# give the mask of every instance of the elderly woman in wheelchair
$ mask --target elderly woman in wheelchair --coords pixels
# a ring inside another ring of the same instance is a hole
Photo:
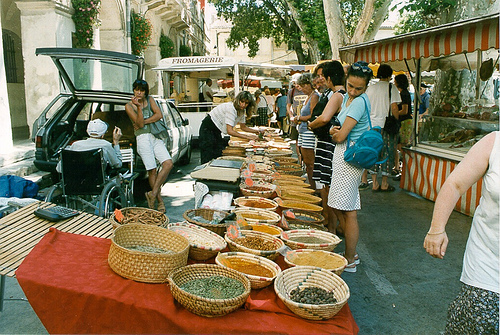
[[[45,200],[50,202],[61,192],[67,207],[83,210],[92,210],[96,215],[107,217],[117,208],[133,206],[133,181],[136,176],[132,173],[121,174],[118,169],[122,167],[122,155],[119,145],[119,141],[122,135],[121,129],[117,127],[113,130],[113,145],[103,138],[107,130],[108,126],[103,120],[97,119],[89,121],[87,128],[88,139],[76,141],[61,152],[61,159],[56,169],[61,175],[61,182],[54,185],[49,191]]]

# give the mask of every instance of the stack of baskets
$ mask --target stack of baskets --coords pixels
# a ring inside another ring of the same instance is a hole
[[[189,243],[186,238],[170,230],[151,225],[135,224],[127,224],[116,228],[112,237],[108,257],[108,262],[112,270],[123,277],[137,281],[152,283],[162,283],[166,281],[170,272],[187,264],[189,248]],[[148,251],[141,251],[143,249]]]
[[[223,236],[226,230],[226,225],[222,223],[217,223],[229,215],[229,213],[213,209],[200,208],[198,209],[194,209],[188,210],[184,212],[183,217],[189,222],[200,226],[212,231],[221,236]],[[203,222],[199,221],[203,219]]]

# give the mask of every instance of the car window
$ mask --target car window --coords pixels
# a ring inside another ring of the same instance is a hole
[[[174,129],[176,126],[173,118],[168,107],[165,102],[161,102],[161,109],[163,110],[164,120],[165,123],[168,129]]]
[[[61,95],[54,101],[49,105],[45,111],[45,119],[47,120],[51,118],[61,107],[70,97]]]
[[[182,118],[177,110],[170,105],[167,104],[173,117],[174,121],[177,126],[177,127],[181,127],[183,125],[182,122]]]

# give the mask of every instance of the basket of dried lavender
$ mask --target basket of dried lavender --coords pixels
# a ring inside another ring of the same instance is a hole
[[[183,306],[192,313],[206,317],[215,317],[225,315],[239,308],[244,304],[250,293],[251,287],[249,279],[241,273],[232,269],[212,264],[194,264],[179,268],[171,272],[168,279],[173,297]]]

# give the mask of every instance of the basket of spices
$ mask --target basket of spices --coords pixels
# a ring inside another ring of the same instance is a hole
[[[198,225],[216,233],[221,236],[223,236],[226,230],[226,226],[224,223],[220,223],[222,219],[226,218],[230,213],[214,209],[202,208],[197,209],[186,210],[183,214],[184,219],[191,223]]]
[[[301,176],[304,172],[299,164],[295,164],[291,163],[292,164],[280,164],[282,165],[276,167],[276,171],[281,174],[286,174],[298,176]]]
[[[232,269],[213,264],[194,264],[183,267],[171,272],[168,279],[171,291],[173,296],[181,305],[194,314],[206,317],[216,317],[225,315],[239,308],[246,302],[251,290],[251,285],[249,279],[241,273]]]
[[[263,232],[247,230],[241,230],[241,235],[233,239],[229,237],[226,232],[225,239],[228,244],[230,251],[239,251],[261,256],[272,260],[276,259],[279,253],[278,249],[284,247],[284,242],[280,238]]]
[[[269,286],[277,275],[277,274],[281,272],[281,268],[274,262],[266,258],[259,256],[243,252],[229,252],[225,253],[219,253],[215,259],[216,264],[233,269],[244,274],[250,281],[252,289],[260,289]]]
[[[227,244],[221,236],[203,227],[185,222],[179,222],[177,223],[172,223],[168,225],[168,229],[180,234],[188,239],[190,245],[189,254],[189,258],[196,260],[206,260],[212,257],[225,248]]]
[[[275,191],[275,186],[270,183],[260,181],[251,186],[245,184],[241,184],[240,187],[241,194],[244,196],[256,196],[266,198],[270,198],[273,194]]]
[[[315,212],[308,211],[296,209],[287,209],[282,212],[289,225],[294,224],[308,225],[312,224],[317,225],[324,225],[325,219],[323,215],[319,213]]]
[[[310,187],[310,184],[309,184],[304,181],[298,180],[286,179],[280,178],[282,179],[275,179],[273,183],[274,184],[279,186],[283,189],[287,187],[292,187],[309,188],[312,190]],[[314,194],[314,189],[313,192]]]
[[[294,157],[288,157],[284,156],[286,157],[272,157],[271,160],[277,165],[292,163],[297,163],[298,161],[298,159]]]
[[[114,229],[122,225],[132,223],[145,224],[149,224],[162,227],[166,227],[168,225],[169,221],[168,217],[164,214],[158,211],[152,209],[139,207],[127,207],[119,210],[119,212],[116,211],[111,215],[109,219]]]
[[[266,155],[272,158],[275,157],[291,157],[293,153],[292,150],[288,149],[284,149],[270,148],[271,149],[267,149],[265,152]]]
[[[297,230],[290,230],[286,232],[282,233],[281,238],[287,246],[294,250],[301,249],[311,249],[318,250],[333,251],[337,245],[341,242],[341,239],[336,235],[329,232],[312,230],[299,229]]]
[[[283,209],[288,209],[301,210],[318,213],[322,213],[323,209],[321,206],[300,201],[294,200],[283,199],[281,203],[280,202],[280,207]]]
[[[347,259],[341,255],[336,253],[319,250],[303,249],[299,249],[288,252],[284,258],[286,263],[291,266],[310,266],[319,267],[331,271],[336,274],[340,276],[344,270],[348,263]]]
[[[323,200],[319,197],[315,196],[311,194],[303,193],[299,192],[287,191],[282,190],[281,194],[281,198],[287,200],[294,200],[313,204],[320,205],[322,201]]]
[[[350,293],[348,285],[337,275],[330,271],[316,267],[304,266],[300,266],[287,269],[278,274],[274,283],[274,288],[277,295],[290,310],[295,314],[305,319],[314,320],[326,320],[331,318],[337,314],[342,308],[350,297]]]
[[[174,270],[187,264],[189,248],[189,243],[186,238],[170,230],[151,225],[137,224],[127,224],[116,228],[112,237],[108,257],[108,262],[112,270],[121,276],[130,279],[141,282],[154,283],[162,283],[166,281],[169,273]]]
[[[233,210],[236,215],[240,215],[247,223],[266,223],[274,225],[278,223],[281,218],[281,216],[275,212],[267,210],[262,209],[244,208],[240,207]]]
[[[274,201],[270,199],[260,197],[252,196],[244,196],[246,197],[241,197],[234,199],[234,202],[236,206],[244,208],[251,208],[259,210],[263,209],[267,210],[274,211],[278,208],[278,204]]]
[[[240,229],[245,230],[250,230],[262,232],[267,233],[274,236],[278,236],[279,237],[283,231],[284,230],[276,225],[263,223],[250,223]]]

